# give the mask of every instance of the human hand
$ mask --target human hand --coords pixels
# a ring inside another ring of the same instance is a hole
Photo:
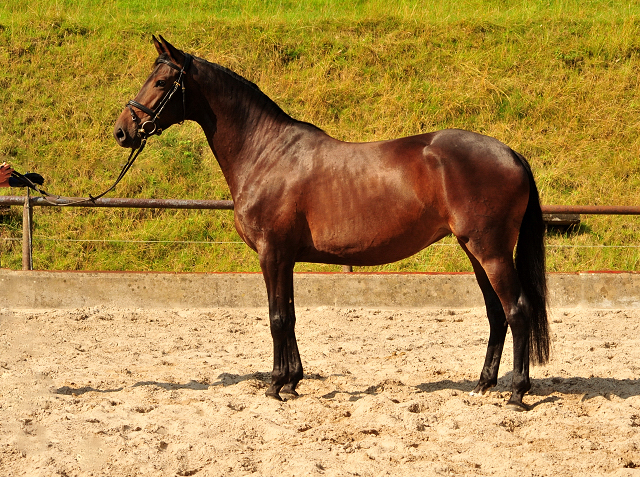
[[[13,169],[5,162],[3,162],[0,166],[0,187],[9,187],[9,180],[13,171]]]

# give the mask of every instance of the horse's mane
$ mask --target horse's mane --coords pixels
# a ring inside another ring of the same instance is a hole
[[[226,74],[230,76],[238,81],[264,95],[264,94],[257,85],[238,74],[231,70],[225,67],[215,63],[210,62],[202,58],[197,57],[197,59],[203,61],[209,66]],[[154,68],[160,63],[164,61],[172,62],[168,54],[164,53],[159,55],[154,64]]]
[[[248,80],[242,76],[223,66],[199,57],[194,57],[203,62],[208,66],[230,77],[251,89],[255,91],[265,103],[270,104],[279,112],[289,117],[291,117],[285,112],[268,96],[254,83]],[[170,61],[169,56],[165,53],[163,53],[155,60],[154,67],[162,60]],[[310,123],[302,121],[298,121],[298,123],[306,124],[321,131],[322,129]]]
[[[214,63],[204,60],[207,64],[215,69],[219,70],[224,73],[225,73],[249,87],[254,89],[264,95],[260,88],[254,83],[248,80],[242,76],[227,68],[218,64]]]

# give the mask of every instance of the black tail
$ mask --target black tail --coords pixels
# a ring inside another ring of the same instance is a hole
[[[529,201],[521,224],[515,256],[515,264],[524,294],[530,304],[530,359],[533,364],[544,364],[549,361],[550,349],[550,341],[547,312],[547,289],[545,269],[545,248],[544,243],[545,227],[538,192],[530,166],[524,157],[514,151],[515,156],[520,160],[528,175],[530,184]]]

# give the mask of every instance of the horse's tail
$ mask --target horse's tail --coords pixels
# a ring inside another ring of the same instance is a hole
[[[520,228],[518,241],[515,254],[515,264],[524,294],[530,306],[530,340],[530,359],[533,364],[544,364],[549,361],[550,349],[550,339],[547,312],[547,289],[545,269],[545,248],[544,244],[545,224],[543,219],[538,190],[529,164],[523,156],[514,151],[515,155],[522,164],[529,178],[529,201]]]

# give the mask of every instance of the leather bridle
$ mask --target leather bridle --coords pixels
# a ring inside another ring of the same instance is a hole
[[[152,109],[134,100],[128,101],[127,106],[130,111],[132,119],[138,127],[137,132],[143,141],[147,138],[155,134],[162,134],[162,129],[158,127],[157,122],[163,110],[178,90],[182,89],[183,111],[183,122],[186,117],[186,98],[184,80],[184,75],[191,64],[192,60],[192,56],[188,54],[184,53],[185,57],[184,66],[180,67],[170,61],[163,58],[158,58],[158,62],[164,63],[174,69],[180,71],[178,77],[175,81],[172,89],[167,92],[154,109]],[[150,118],[143,123],[134,111],[134,107],[150,116]]]
[[[138,127],[136,131],[141,140],[140,146],[136,149],[133,148],[127,161],[113,185],[102,193],[96,196],[89,195],[89,197],[61,203],[57,200],[63,197],[50,194],[33,182],[27,177],[15,171],[12,172],[12,176],[19,178],[26,186],[42,194],[47,202],[59,206],[69,206],[97,200],[113,190],[126,174],[146,145],[147,139],[153,135],[162,133],[162,128],[158,127],[157,122],[163,110],[178,90],[182,89],[183,117],[181,124],[186,118],[186,98],[184,80],[184,76],[191,64],[193,59],[191,55],[184,53],[185,58],[184,65],[180,67],[164,58],[158,58],[158,62],[163,63],[180,72],[172,88],[167,92],[154,109],[148,107],[134,100],[130,100],[126,105],[129,109],[133,120]],[[151,117],[143,123],[135,113],[134,107]]]

